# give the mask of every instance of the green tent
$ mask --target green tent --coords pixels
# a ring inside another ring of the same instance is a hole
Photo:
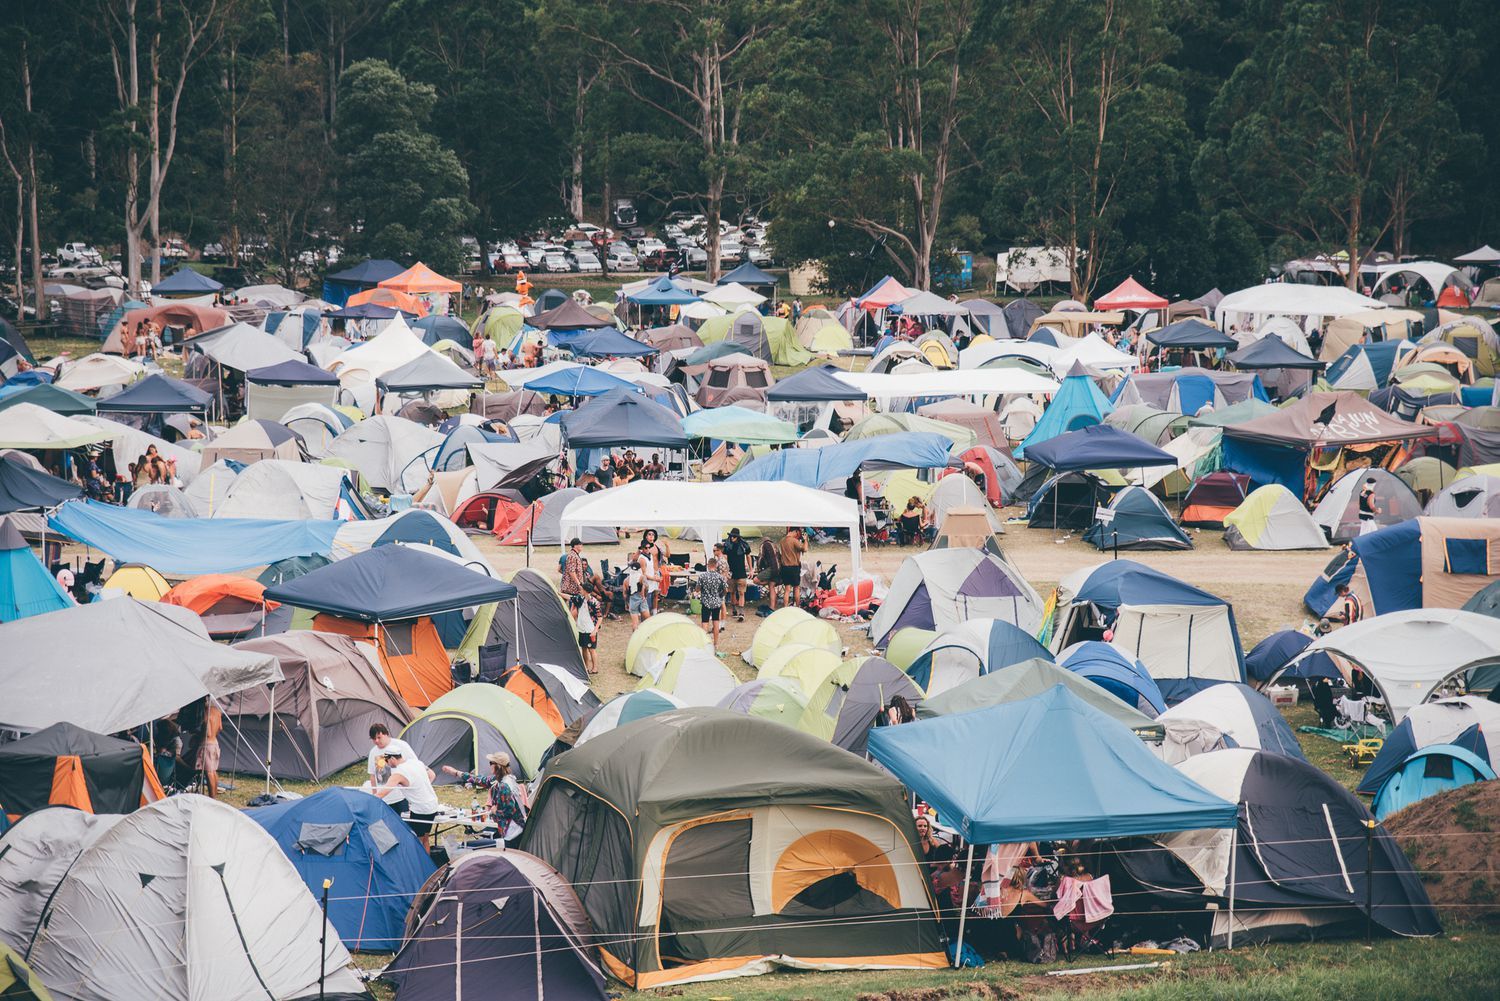
[[[515,774],[525,782],[537,775],[542,756],[556,738],[544,720],[526,701],[496,684],[474,683],[460,686],[438,698],[400,733],[418,758],[439,774],[436,782],[453,781],[441,772],[442,765],[450,765],[462,771],[483,770],[486,755],[499,751],[510,754]]]
[[[17,952],[4,943],[0,941],[0,997],[8,1001],[52,1001],[52,996],[46,989]]]
[[[829,743],[764,720],[713,709],[677,709],[619,727],[553,759],[543,777],[520,848],[547,861],[577,890],[599,940],[606,969],[634,989],[765,972],[775,965],[822,969],[943,968],[946,964],[906,794],[888,773]]]

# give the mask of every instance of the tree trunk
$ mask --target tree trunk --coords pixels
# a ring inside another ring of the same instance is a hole
[[[1348,256],[1348,272],[1345,283],[1349,289],[1356,292],[1360,291],[1360,234],[1362,222],[1362,200],[1356,195],[1352,200],[1350,208],[1349,223],[1346,238],[1346,249]]]
[[[573,218],[580,223],[584,220],[584,190],[583,181],[584,163],[583,128],[586,115],[586,102],[587,89],[585,85],[583,71],[581,67],[576,72],[571,175],[569,194],[569,211]],[[606,216],[610,207],[605,206]]]
[[[161,34],[159,28],[162,21],[162,0],[157,0],[156,5],[157,32],[152,38],[149,56],[150,79],[149,104],[150,172],[150,199],[147,212],[150,230],[150,244],[153,250],[151,265],[151,281],[153,286],[161,281],[161,252],[159,198],[161,183],[161,139],[160,128]]]
[[[707,242],[706,280],[711,283],[716,283],[720,276],[720,252],[721,246],[720,225],[725,178],[723,170],[716,170],[708,186],[706,209],[706,233],[705,238]]]
[[[17,206],[14,245],[15,282],[14,287],[14,297],[18,313],[22,312],[24,305],[24,241],[26,212],[24,194],[24,184],[21,173],[15,172]]]

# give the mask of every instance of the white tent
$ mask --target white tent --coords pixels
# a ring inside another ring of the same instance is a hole
[[[1064,376],[1072,369],[1075,363],[1081,363],[1088,368],[1108,370],[1134,371],[1138,366],[1138,360],[1135,356],[1120,350],[1096,333],[1091,333],[1062,349],[1051,359],[1051,368],[1058,376]]]
[[[247,466],[231,483],[223,499],[211,513],[211,517],[294,520],[334,518],[346,472],[343,468],[275,459],[265,459]]]
[[[896,304],[899,308],[901,315],[917,317],[932,316],[953,316],[968,315],[968,310],[963,304],[951,301],[928,291],[919,291]]]
[[[959,369],[979,369],[998,359],[1010,357],[1023,357],[1050,367],[1054,358],[1059,354],[1060,348],[1041,342],[999,339],[974,345],[960,352]]]
[[[35,449],[69,449],[106,440],[109,436],[101,430],[77,419],[58,414],[35,404],[22,402],[0,411],[0,448]]]
[[[183,492],[185,496],[199,517],[212,517],[226,501],[230,487],[238,477],[238,472],[225,461],[220,460],[200,470]]]
[[[360,422],[339,435],[327,448],[326,457],[344,459],[351,463],[372,487],[383,491],[412,493],[426,483],[430,471],[422,456],[442,443],[444,436],[435,430],[398,416],[376,416]]]
[[[235,297],[257,306],[263,306],[269,309],[283,309],[302,303],[308,299],[306,295],[278,284],[257,284],[236,289]]]
[[[1255,286],[1231,293],[1223,298],[1215,310],[1215,322],[1221,329],[1228,330],[1233,326],[1257,328],[1267,316],[1309,317],[1320,323],[1324,319],[1368,310],[1385,308],[1385,304],[1340,286],[1315,286],[1292,283],[1275,283]]]
[[[741,307],[755,307],[766,301],[766,297],[737,282],[732,282],[713,289],[702,294],[702,300],[728,309],[735,309]]]
[[[56,998],[74,1001],[133,1001],[147,997],[164,1001],[288,1001],[316,996],[321,972],[329,996],[355,996],[365,989],[337,932],[327,927],[316,900],[275,840],[256,823],[235,808],[202,796],[190,795],[159,800],[121,819],[80,854],[46,902],[28,955],[31,966]]]
[[[239,322],[215,331],[208,332],[188,342],[189,346],[197,348],[206,356],[224,367],[243,372],[291,361],[305,361],[303,355],[289,347],[278,339],[247,323]]]
[[[1377,297],[1389,291],[1390,278],[1406,273],[1414,274],[1425,280],[1429,285],[1434,295],[1438,295],[1451,280],[1463,289],[1471,284],[1454,266],[1434,261],[1415,261],[1377,265],[1372,269],[1379,277],[1372,290]]]
[[[869,372],[838,372],[835,377],[879,401],[908,398],[987,396],[995,394],[1042,394],[1050,396],[1057,391],[1059,385],[1055,380],[1016,368],[939,370],[925,367],[920,371],[902,374],[881,374]]]
[[[701,321],[726,314],[728,310],[711,302],[700,301],[684,305],[679,312],[679,317],[686,320],[696,320]]]
[[[207,695],[224,696],[243,689],[283,680],[279,664],[273,656],[238,651],[211,641],[198,615],[184,607],[124,598],[81,605],[0,625],[0,693],[0,726],[21,730],[36,730],[64,721],[101,733],[116,733],[164,716]],[[100,670],[100,657],[107,659],[107,670]]]
[[[177,477],[185,484],[191,483],[197,476],[201,466],[201,457],[199,453],[175,444],[119,422],[95,415],[80,415],[73,419],[92,426],[104,432],[110,442],[116,470],[122,475],[128,475],[128,466],[142,457],[149,445],[155,445],[161,455],[169,461],[175,461]]]
[[[108,386],[126,385],[134,381],[144,373],[144,367],[138,363],[118,356],[95,353],[76,360],[62,363],[61,373],[53,383],[57,386],[79,392],[86,392]]]
[[[338,356],[328,367],[339,376],[345,387],[372,382],[380,376],[412,361],[430,350],[420,337],[415,334],[401,317],[397,316],[374,338],[350,348]]]
[[[493,490],[508,475],[517,470],[544,460],[556,459],[560,452],[544,439],[535,438],[521,442],[471,443],[466,447],[476,473],[476,484],[479,490]]]
[[[352,424],[348,418],[333,410],[331,400],[324,402],[310,402],[300,403],[287,409],[275,419],[300,435],[309,455],[316,459],[323,458],[334,439]]]
[[[117,814],[92,814],[70,806],[54,806],[27,814],[5,833],[0,849],[0,941],[21,953],[25,951],[52,889],[56,887],[81,852],[123,818]]]
[[[1456,262],[1472,264],[1500,264],[1500,251],[1486,244],[1478,249],[1454,258]]]

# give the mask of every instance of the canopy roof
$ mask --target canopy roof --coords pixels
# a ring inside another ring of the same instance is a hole
[[[1214,796],[1150,752],[1130,729],[1060,686],[1027,700],[871,731],[868,743],[870,754],[957,828],[965,839],[977,844],[1022,843],[1037,839],[1112,838],[1235,826],[1238,806]]]
[[[752,262],[747,261],[719,278],[717,284],[723,286],[737,283],[744,286],[757,287],[774,286],[780,281],[777,277],[763,270]]]
[[[698,410],[682,420],[682,429],[688,436],[736,442],[743,445],[766,444],[786,444],[797,440],[799,435],[795,426],[765,413],[732,405]]]
[[[954,302],[928,291],[917,291],[892,306],[892,310],[906,316],[945,316],[968,315],[968,308],[960,303]]]
[[[1500,251],[1487,244],[1478,249],[1452,259],[1457,262],[1466,263],[1500,264]]]
[[[1323,368],[1325,363],[1302,353],[1289,346],[1274,334],[1267,334],[1246,347],[1226,354],[1226,360],[1239,369],[1272,369],[1283,368],[1317,370]]]
[[[109,433],[77,419],[60,415],[31,403],[18,403],[0,412],[0,448],[33,449],[69,449],[106,440],[111,437]]]
[[[1106,424],[1095,424],[1051,438],[1027,448],[1026,458],[1058,471],[1152,467],[1177,464],[1177,459],[1169,453],[1130,433]]]
[[[452,560],[403,545],[380,545],[265,590],[265,599],[355,620],[377,622],[410,619],[514,598],[518,592],[512,585],[471,569]]]
[[[1060,685],[1069,689],[1085,702],[1134,731],[1149,731],[1155,726],[1149,716],[1124,702],[1087,677],[1043,658],[1034,657],[987,672],[937,695],[925,698],[915,707],[919,718],[956,715],[997,705],[1018,702],[1045,694]]]
[[[557,307],[537,314],[528,320],[528,325],[538,329],[551,330],[569,330],[592,329],[615,326],[614,320],[599,317],[569,297]]]
[[[643,306],[683,305],[699,301],[698,295],[682,287],[669,276],[663,275],[650,283],[645,287],[626,294],[627,300]]]
[[[277,338],[242,321],[192,338],[185,345],[199,350],[206,356],[226,367],[242,372],[285,363],[303,361],[303,355]]]
[[[216,292],[224,288],[221,283],[184,265],[153,286],[152,291],[156,294],[204,294]]]
[[[1094,303],[1095,310],[1108,311],[1125,309],[1140,310],[1162,309],[1170,305],[1168,300],[1151,292],[1143,286],[1133,277],[1127,277],[1122,283],[1109,293],[1096,299]]]
[[[1404,421],[1379,409],[1354,392],[1321,392],[1311,393],[1277,412],[1225,427],[1225,434],[1234,438],[1275,442],[1304,448],[1338,446],[1426,437],[1434,435],[1437,429]]]
[[[823,365],[808,368],[779,381],[767,391],[767,399],[776,402],[864,401],[868,394],[844,379],[841,371],[833,366]]]
[[[467,390],[482,387],[483,380],[461,368],[443,355],[430,350],[417,356],[408,362],[377,377],[376,384],[384,392],[418,392],[449,389]]]
[[[1239,346],[1237,341],[1214,326],[1196,318],[1187,318],[1149,332],[1145,336],[1152,343],[1164,348],[1208,349],[1223,348],[1232,350]]]
[[[847,498],[792,483],[726,482],[710,483],[642,480],[573,500],[563,512],[561,524],[564,538],[571,538],[579,528],[666,525],[694,526],[705,543],[720,538],[729,527],[769,526],[856,527],[862,522],[857,504]]]
[[[337,385],[340,379],[334,374],[300,359],[295,359],[264,367],[252,369],[246,372],[247,381],[254,384],[283,386],[304,385]]]
[[[869,372],[847,372],[836,375],[839,380],[864,392],[870,398],[881,400],[1024,393],[1050,395],[1058,392],[1059,384],[1053,379],[1017,368],[932,369],[916,372],[893,374]]]
[[[115,733],[157,719],[210,694],[220,698],[246,688],[282,680],[283,676],[275,657],[238,651],[211,641],[198,615],[185,608],[124,597],[69,608],[0,625],[0,647],[8,652],[0,661],[0,687],[7,695],[0,703],[0,726],[32,731],[65,721],[101,733]],[[100,672],[97,661],[76,652],[109,650],[109,670]]]
[[[432,293],[454,293],[460,291],[462,287],[461,283],[440,275],[420,261],[407,270],[377,282],[378,287],[393,289],[413,295]]]
[[[899,432],[851,442],[842,442],[818,448],[781,449],[755,458],[731,475],[728,482],[763,481],[783,481],[815,488],[831,482],[841,483],[858,469],[941,468],[948,466],[952,441],[942,435],[930,432]]]
[[[674,411],[646,398],[633,387],[611,390],[598,396],[575,410],[561,414],[561,424],[565,441],[570,448],[602,448],[631,445],[679,449],[686,448],[690,440],[683,430],[682,421]]]
[[[541,377],[528,379],[519,384],[525,388],[538,392],[570,397],[595,396],[619,390],[637,393],[642,392],[635,384],[594,367],[577,365],[551,372]]]
[[[371,259],[339,272],[327,276],[327,281],[344,284],[372,287],[403,273],[403,267],[395,261],[380,259]]]
[[[886,276],[856,301],[859,307],[868,310],[882,309],[908,298],[915,293],[911,290],[907,289],[890,276]]]
[[[50,383],[26,384],[13,381],[0,388],[0,411],[20,403],[29,403],[61,415],[91,414],[95,412],[97,401],[74,391]]]
[[[658,353],[659,348],[635,339],[614,328],[610,327],[583,332],[567,341],[565,347],[578,357],[643,357]]]
[[[1254,286],[1228,294],[1215,307],[1215,320],[1220,324],[1246,316],[1270,316],[1274,315],[1324,317],[1333,317],[1387,307],[1385,303],[1359,294],[1341,286],[1316,286],[1282,282]]]
[[[739,283],[722,284],[703,294],[702,300],[730,309],[756,306],[765,301],[767,297]]]
[[[117,394],[100,401],[96,410],[103,412],[162,413],[204,412],[212,399],[207,393],[186,382],[156,372]]]
[[[17,511],[46,509],[82,496],[83,491],[80,487],[35,468],[11,456],[0,455],[0,515]]]

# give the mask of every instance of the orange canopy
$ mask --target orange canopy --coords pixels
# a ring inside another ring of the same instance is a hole
[[[385,306],[402,310],[419,316],[425,316],[428,311],[426,304],[411,294],[393,288],[377,287],[354,294],[347,301],[346,306],[355,306],[369,304]]]
[[[184,607],[202,615],[210,611],[217,602],[227,597],[234,597],[256,604],[262,604],[265,586],[254,579],[228,574],[209,574],[196,577],[177,584],[160,600],[164,603]],[[279,602],[263,602],[269,611],[279,607]]]
[[[462,287],[460,283],[437,274],[422,262],[418,262],[406,271],[379,283],[380,288],[392,289],[415,295],[427,293],[457,293]]]
[[[1169,305],[1168,300],[1151,292],[1130,276],[1111,292],[1095,300],[1093,308],[1097,310],[1115,310],[1128,309],[1141,310],[1164,309]]]

